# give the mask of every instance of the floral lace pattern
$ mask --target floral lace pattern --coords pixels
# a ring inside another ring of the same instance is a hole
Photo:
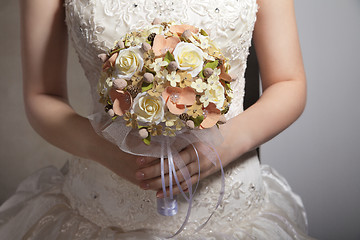
[[[173,1],[165,0],[65,0],[66,20],[71,38],[91,87],[94,96],[95,111],[102,108],[101,104],[97,104],[96,86],[99,76],[99,62],[97,55],[102,52],[109,50],[113,45],[115,40],[130,30],[139,29],[145,24],[149,24],[157,17],[164,21],[176,21],[202,27],[209,33],[211,38],[218,42],[218,46],[230,60],[231,69],[229,73],[238,79],[230,84],[234,92],[233,103],[225,118],[230,119],[243,111],[243,101],[245,81],[244,74],[258,6],[255,0],[206,0],[202,1],[184,0]],[[181,226],[188,206],[184,200],[179,199],[179,217],[169,218],[159,216],[156,212],[156,200],[153,192],[145,191],[113,174],[109,170],[94,162],[83,159],[74,159],[70,164],[69,172],[66,177],[63,191],[70,200],[72,207],[78,210],[80,214],[102,227],[116,226],[125,231],[129,231],[142,228],[160,230],[166,234],[171,234]],[[255,209],[260,208],[264,198],[264,194],[259,164],[256,153],[252,152],[227,167],[225,175],[226,183],[226,191],[223,202],[205,228],[211,229],[213,223],[220,224],[225,229],[230,229],[235,227]],[[191,217],[185,233],[192,233],[200,224],[204,222],[213,211],[219,195],[220,185],[220,175],[214,175],[201,182],[194,200]]]

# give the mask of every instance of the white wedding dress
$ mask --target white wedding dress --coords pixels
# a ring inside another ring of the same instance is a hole
[[[163,217],[156,212],[156,200],[154,191],[145,191],[119,177],[104,167],[93,161],[74,157],[62,171],[49,167],[39,170],[21,183],[15,194],[0,207],[0,239],[8,240],[19,239],[55,239],[59,240],[80,239],[163,239],[175,233],[183,222],[188,206],[186,201],[179,199],[179,213],[172,217]],[[151,23],[156,17],[164,21],[173,20],[204,28],[210,35],[230,60],[232,68],[230,73],[239,77],[231,84],[234,91],[234,100],[226,117],[229,119],[243,112],[244,78],[247,58],[258,8],[256,0],[173,0],[65,0],[66,20],[71,38],[94,94],[95,112],[103,108],[97,101],[96,88],[101,64],[96,55],[111,48],[116,40],[127,32]],[[306,215],[301,199],[293,193],[286,180],[270,167],[260,164],[257,154],[253,151],[246,154],[225,168],[225,195],[222,203],[205,227],[196,233],[195,229],[205,221],[213,211],[217,201],[221,184],[221,174],[216,174],[201,181],[193,202],[190,219],[184,231],[174,238],[179,239],[311,239],[306,235],[307,227]]]

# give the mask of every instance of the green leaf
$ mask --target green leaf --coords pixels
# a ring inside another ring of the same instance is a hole
[[[142,92],[145,92],[149,90],[153,87],[154,84],[153,83],[149,83],[143,82],[142,87]]]
[[[205,79],[205,77],[203,73],[203,69],[199,74],[199,78],[200,77],[203,79]]]
[[[147,40],[146,39],[146,43],[150,44],[152,46],[153,45],[153,41]]]
[[[204,36],[208,36],[207,32],[205,30],[201,29],[200,32],[200,34]]]
[[[168,62],[169,64],[171,61],[175,61],[175,59],[173,55],[168,51],[167,50],[165,57],[164,56],[164,61]]]
[[[114,54],[115,53],[119,52],[121,50],[125,48],[120,49],[120,48],[116,49],[115,49],[109,53],[110,56]]]
[[[231,87],[230,83],[225,81],[221,80],[221,82],[223,85],[224,87],[225,85],[226,90],[232,90]]]
[[[149,133],[149,136],[147,138],[143,139],[143,141],[146,145],[150,145],[151,143],[151,136]]]
[[[218,60],[214,60],[216,61],[206,63],[206,66],[205,64],[204,69],[208,68],[215,69],[218,65],[219,61]]]
[[[191,118],[194,122],[195,127],[201,126],[200,125],[203,121],[204,120],[204,116],[201,115],[195,118]]]

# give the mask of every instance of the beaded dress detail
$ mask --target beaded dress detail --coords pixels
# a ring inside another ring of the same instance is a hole
[[[179,199],[179,213],[173,217],[160,216],[156,210],[156,199],[153,191],[145,191],[121,178],[106,168],[93,161],[75,158],[68,162],[67,170],[61,172],[52,167],[42,169],[24,181],[19,187],[17,193],[0,207],[0,236],[10,236],[3,239],[162,239],[175,233],[184,221],[188,205],[183,199]],[[66,22],[71,39],[90,85],[94,103],[94,113],[104,107],[98,103],[98,96],[96,91],[101,65],[97,55],[112,48],[115,41],[128,32],[137,29],[152,22],[154,18],[159,18],[163,21],[177,21],[203,28],[228,58],[232,67],[229,73],[237,78],[231,85],[235,95],[226,118],[231,119],[242,112],[245,81],[244,77],[258,6],[255,0],[205,0],[201,1],[187,0],[65,0]],[[292,192],[286,181],[269,166],[260,165],[257,153],[253,151],[246,154],[225,168],[225,195],[222,203],[205,227],[200,232],[194,232],[211,214],[217,201],[221,184],[221,174],[215,174],[201,181],[194,198],[190,220],[185,229],[176,239],[309,239],[306,235],[307,223],[305,211],[300,198]]]

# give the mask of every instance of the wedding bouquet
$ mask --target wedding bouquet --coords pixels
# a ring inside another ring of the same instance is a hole
[[[199,29],[190,25],[178,25],[168,22],[163,22],[140,30],[129,33],[115,44],[114,48],[107,53],[99,55],[104,62],[102,75],[98,85],[98,91],[101,96],[100,100],[105,106],[105,110],[114,120],[118,117],[122,117],[125,121],[127,126],[139,130],[139,135],[147,145],[151,143],[151,136],[163,135],[172,137],[185,128],[194,129],[210,128],[216,124],[222,123],[221,117],[228,111],[232,96],[232,91],[229,84],[232,80],[231,76],[227,73],[230,68],[228,61],[203,29]]]
[[[155,19],[152,25],[147,26],[142,29],[130,32],[117,41],[109,52],[98,55],[103,63],[101,76],[98,85],[98,92],[106,113],[111,121],[109,125],[118,121],[122,123],[106,130],[107,134],[122,150],[139,155],[159,156],[163,162],[166,156],[169,160],[169,174],[173,172],[175,177],[174,157],[184,146],[199,141],[208,141],[218,137],[204,133],[209,129],[217,128],[218,124],[225,123],[225,115],[229,109],[233,94],[230,84],[233,79],[228,73],[230,68],[229,61],[211,39],[205,30],[191,25],[166,22]],[[188,199],[191,203],[192,196],[191,190]],[[173,198],[170,184],[170,197]],[[184,176],[188,181],[191,176]],[[180,138],[183,144],[178,144]],[[195,141],[193,136],[197,136]]]

